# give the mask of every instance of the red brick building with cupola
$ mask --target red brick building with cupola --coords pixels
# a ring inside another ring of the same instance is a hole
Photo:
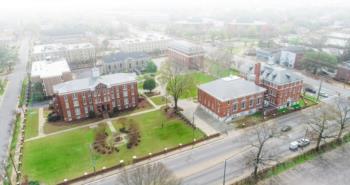
[[[97,115],[102,115],[110,113],[114,110],[120,111],[131,108],[136,107],[138,102],[138,92],[136,74],[132,73],[118,73],[114,74],[101,76],[95,75],[90,78],[79,79],[59,84],[54,86],[54,96],[53,100],[54,112],[61,116],[66,121],[73,121],[89,117],[89,112],[93,112]]]

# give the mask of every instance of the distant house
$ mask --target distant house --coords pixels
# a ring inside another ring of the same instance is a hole
[[[131,53],[125,52],[119,52],[117,53],[113,53],[104,57],[103,60],[102,68],[102,72],[105,74],[123,72],[133,72],[140,71],[144,70],[146,66],[150,59],[149,55],[147,53],[143,52],[129,52]]]
[[[348,83],[350,83],[350,61],[346,62],[344,62],[344,63],[338,66],[337,72],[335,78],[337,80],[342,81]]]
[[[305,51],[305,49],[301,47],[289,47],[281,49],[281,53],[279,63],[281,65],[290,68],[301,68],[301,64]]]
[[[54,94],[53,90],[53,86],[60,83],[69,81],[73,79],[71,71],[65,59],[58,59],[60,60],[50,61],[45,60],[43,61],[36,61],[32,63],[31,76],[31,82],[34,83],[42,83],[44,94],[47,96],[51,96]]]
[[[280,49],[263,48],[257,48],[256,51],[256,58],[259,60],[263,61],[267,61],[275,63],[278,63],[279,61],[281,52]]]
[[[203,109],[214,117],[221,121],[229,121],[240,116],[249,115],[261,110],[263,108],[264,94],[266,89],[255,84],[255,83],[236,76],[229,76],[198,86],[198,101],[200,105]]]
[[[185,41],[174,41],[169,45],[167,55],[169,59],[173,62],[177,63],[177,64],[189,69],[200,69],[203,67],[204,63],[204,52],[203,48],[195,44]]]

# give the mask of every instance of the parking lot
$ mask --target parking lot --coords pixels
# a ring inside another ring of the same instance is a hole
[[[343,146],[319,156],[315,159],[311,161],[307,162],[285,172],[279,175],[259,183],[261,185],[348,185],[350,181],[350,159],[349,161],[350,153],[350,144],[345,144]]]

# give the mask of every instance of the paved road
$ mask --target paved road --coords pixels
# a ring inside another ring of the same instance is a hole
[[[229,180],[242,175],[247,172],[246,161],[245,159],[252,149],[251,145],[256,139],[255,130],[251,128],[252,129],[239,130],[230,132],[227,137],[214,143],[212,143],[172,157],[161,160],[159,161],[163,163],[179,177],[183,178],[184,184],[189,185],[214,185],[222,183],[223,175],[224,160],[228,158],[227,163],[227,169],[226,174],[227,180]],[[287,124],[293,127],[292,131],[270,141],[266,146],[266,151],[274,155],[278,154],[283,156],[291,153],[288,148],[291,141],[303,137],[305,133],[305,125],[299,123],[303,123],[303,113],[300,111],[276,119],[272,124],[277,125],[278,129]],[[110,184],[116,184],[118,174],[94,182],[93,184],[105,185]]]
[[[277,176],[264,181],[259,184],[262,185],[348,185],[350,181],[350,159],[350,144],[345,144],[345,145],[322,155],[313,160],[300,165],[281,174]]]
[[[14,111],[16,110],[16,106],[21,89],[22,81],[26,75],[26,64],[28,60],[29,43],[28,39],[24,39],[21,44],[19,51],[19,63],[14,67],[14,71],[8,75],[8,80],[9,80],[7,88],[2,102],[0,106],[0,148],[1,146],[0,153],[0,161],[4,161],[7,156],[7,149],[9,142],[10,136],[10,132],[14,118]]]

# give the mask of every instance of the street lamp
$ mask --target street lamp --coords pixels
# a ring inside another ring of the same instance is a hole
[[[91,147],[89,147],[90,151],[89,149],[91,157],[91,162],[93,167],[93,171],[95,174],[96,170],[96,162],[92,152],[92,144],[88,145]]]

